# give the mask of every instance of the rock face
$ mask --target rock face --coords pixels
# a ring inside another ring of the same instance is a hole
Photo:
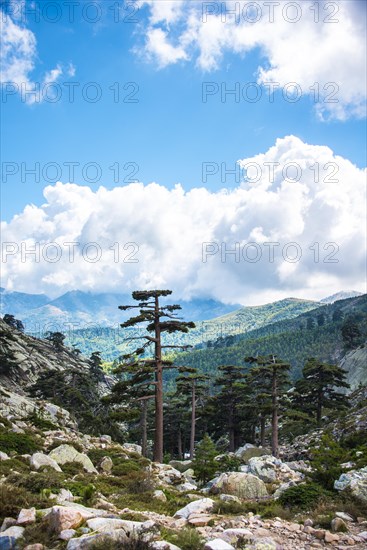
[[[84,521],[83,515],[77,510],[72,508],[59,506],[54,506],[49,513],[45,516],[45,520],[48,524],[51,530],[52,531],[58,534],[65,530],[74,529],[78,528]]]
[[[214,502],[211,498],[205,498],[204,499],[200,499],[192,502],[183,508],[177,511],[174,516],[176,518],[183,518],[188,519],[191,515],[195,514],[199,514],[209,512],[213,509]]]
[[[192,461],[190,460],[186,460],[182,461],[178,460],[171,460],[169,463],[170,467],[171,466],[180,472],[183,473],[192,468]]]
[[[166,464],[152,463],[151,467],[153,475],[155,475],[161,483],[168,485],[177,485],[181,483],[185,483],[186,481],[185,477],[177,470],[170,465]]]
[[[27,509],[22,509],[19,513],[17,521],[17,525],[24,526],[29,525],[36,522],[36,510],[33,506],[33,508]]]
[[[113,463],[111,458],[107,456],[103,457],[99,464],[99,468],[102,472],[106,473],[110,473],[111,472],[113,467]]]
[[[359,470],[354,470],[344,474],[340,476],[339,480],[335,481],[334,486],[336,490],[342,491],[349,488],[352,494],[357,498],[367,504],[367,466]]]
[[[96,469],[91,461],[88,456],[83,453],[79,453],[75,448],[69,445],[64,444],[54,449],[50,452],[49,457],[55,461],[58,465],[62,465],[66,463],[72,462],[76,462],[81,464],[84,469],[89,473],[98,473]]]
[[[42,400],[29,398],[9,390],[2,386],[1,385],[0,415],[5,417],[12,416],[13,418],[20,419],[26,418],[33,413],[42,414],[43,418],[61,426],[68,427],[76,430],[76,424],[72,419],[70,414],[67,410]]]
[[[42,467],[46,466],[51,468],[58,472],[61,472],[62,470],[56,461],[54,460],[49,456],[39,452],[37,452],[32,455],[30,459],[30,463],[33,468],[37,470],[38,470]]]
[[[253,499],[266,497],[268,494],[264,481],[253,475],[241,472],[231,472],[227,473],[224,473],[214,480],[210,489],[210,492],[214,494],[223,493],[237,496],[238,497],[246,499]]]
[[[241,447],[235,452],[235,456],[241,460],[244,464],[248,463],[249,459],[254,457],[258,457],[270,454],[270,450],[261,447],[257,447],[249,443],[248,443]]]
[[[141,455],[142,453],[142,447],[139,445],[131,443],[124,443],[122,447],[125,450],[128,452],[134,452]]]
[[[285,483],[291,481],[301,481],[303,477],[301,473],[294,470],[280,460],[272,456],[264,456],[260,457],[255,457],[248,460],[248,472],[256,476],[265,482],[270,483],[278,481]]]

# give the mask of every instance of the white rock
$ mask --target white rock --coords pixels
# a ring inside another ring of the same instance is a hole
[[[183,508],[177,511],[174,516],[176,518],[183,518],[187,519],[192,514],[196,514],[205,513],[211,511],[215,502],[209,498],[203,498],[205,499],[200,499],[192,502]]]
[[[214,494],[224,493],[227,494],[232,494],[241,498],[250,499],[264,497],[268,495],[265,483],[255,475],[239,472],[226,472],[228,473],[223,473],[217,478],[211,482],[209,491]]]
[[[122,446],[122,448],[128,452],[133,452],[141,455],[142,453],[142,448],[140,445],[129,443],[124,443]]]
[[[207,541],[204,547],[204,550],[235,550],[233,546],[221,539],[213,539],[215,540]]]
[[[183,492],[189,491],[193,491],[197,490],[197,485],[193,484],[189,482],[185,482],[185,483],[180,484],[175,487],[178,491]]]
[[[11,458],[4,452],[0,451],[0,461],[10,460],[9,459]]]
[[[57,505],[58,504],[63,504],[74,501],[74,497],[71,491],[66,489],[62,488],[56,498]]]
[[[75,536],[76,532],[76,530],[72,529],[66,529],[62,531],[61,532],[58,538],[61,540],[68,541]]]
[[[153,493],[153,498],[160,501],[165,502],[167,501],[167,498],[165,494],[162,490],[155,490]]]
[[[353,470],[340,476],[339,480],[334,482],[334,488],[339,491],[342,491],[349,488],[352,494],[358,499],[367,504],[367,467],[363,468],[358,470]]]
[[[25,529],[24,527],[16,526],[12,526],[7,529],[0,534],[0,548],[2,547],[1,544],[1,538],[4,537],[11,537],[17,540],[21,538],[22,538]]]
[[[53,459],[57,464],[62,465],[69,462],[76,462],[81,464],[85,470],[89,473],[98,473],[96,469],[91,461],[88,456],[83,453],[78,452],[75,448],[70,445],[64,444],[54,449],[50,452],[49,457]]]
[[[249,469],[249,473],[255,475],[263,481],[269,483],[277,481],[285,482],[292,481],[298,481],[302,480],[303,476],[300,472],[293,470],[279,459],[272,456],[262,456],[260,457],[254,457],[249,459],[248,463]]]
[[[221,501],[226,502],[232,502],[241,503],[240,499],[237,497],[233,495],[225,494],[221,494],[219,498],[220,498]]]
[[[51,457],[40,452],[38,452],[33,454],[30,458],[30,465],[37,470],[38,470],[42,467],[46,466],[51,468],[58,472],[62,472],[62,470],[56,461],[51,458]]]
[[[233,528],[229,529],[225,529],[219,536],[219,537],[228,543],[234,543],[238,541],[238,539],[241,539],[252,540],[255,538],[253,534],[249,529],[243,528]]]
[[[344,512],[337,512],[335,513],[336,517],[337,517],[344,520],[345,521],[352,522],[354,521],[353,517],[348,514]]]
[[[0,530],[0,534],[1,533],[8,529],[8,528],[13,526],[16,525],[17,520],[15,518],[7,517],[3,520]]]
[[[177,546],[165,541],[156,541],[152,543],[152,548],[155,550],[182,550],[178,547]]]
[[[21,509],[19,513],[17,521],[17,525],[22,525],[20,526],[32,524],[36,522],[36,510],[33,506],[33,508],[27,509]]]

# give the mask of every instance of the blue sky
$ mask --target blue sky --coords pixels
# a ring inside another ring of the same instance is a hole
[[[170,190],[179,182],[186,191],[204,186],[211,194],[223,189],[236,190],[240,183],[230,174],[222,181],[219,172],[202,181],[203,162],[223,164],[231,170],[239,159],[249,159],[266,152],[285,136],[296,136],[305,144],[329,147],[335,158],[341,157],[359,169],[365,168],[366,134],[365,117],[361,113],[363,72],[359,77],[356,94],[351,90],[357,70],[361,67],[360,54],[348,59],[349,47],[355,52],[354,43],[340,50],[345,31],[343,25],[355,24],[354,39],[363,51],[363,35],[359,25],[364,12],[364,2],[340,2],[339,22],[332,28],[340,31],[329,37],[330,24],[323,35],[322,25],[315,25],[326,48],[314,46],[315,68],[307,50],[311,44],[293,42],[301,39],[305,23],[298,21],[299,32],[289,23],[289,37],[284,21],[276,21],[271,28],[275,35],[266,43],[250,33],[256,33],[256,24],[242,29],[250,38],[231,40],[231,32],[221,41],[218,37],[222,32],[220,25],[210,31],[203,25],[205,36],[200,35],[197,22],[190,28],[188,14],[193,5],[202,11],[203,2],[188,3],[165,0],[136,4],[136,22],[114,22],[110,0],[93,3],[101,6],[102,20],[96,24],[83,20],[82,7],[93,2],[82,1],[75,11],[75,22],[70,24],[64,2],[58,0],[62,20],[56,23],[49,22],[56,13],[51,6],[47,13],[41,11],[39,23],[32,14],[22,18],[22,0],[17,0],[10,5],[11,21],[19,30],[32,33],[36,43],[24,57],[33,64],[30,71],[19,70],[18,87],[27,78],[29,83],[44,82],[46,73],[56,68],[60,73],[53,79],[62,94],[60,101],[29,104],[17,93],[8,97],[2,87],[2,163],[16,163],[17,173],[2,180],[2,219],[10,225],[13,216],[21,214],[26,205],[34,204],[39,208],[45,201],[43,191],[54,177],[51,169],[48,178],[23,174],[22,164],[30,169],[37,161],[42,169],[49,163],[57,163],[62,169],[61,182],[69,183],[67,163],[76,162],[74,183],[80,186],[88,185],[94,192],[102,185],[107,189],[126,186],[129,174],[146,185],[153,181]],[[230,94],[223,103],[219,92],[202,101],[203,84],[209,82],[232,89],[238,82],[242,92],[247,83],[255,82],[263,97],[256,103],[243,100],[236,102]],[[330,106],[321,114],[307,90],[314,74],[322,86],[332,80],[339,85],[338,100],[342,113]],[[266,81],[279,77],[280,91],[285,82],[298,82],[303,92],[299,102],[286,101],[279,90],[271,103],[259,76],[259,66],[267,73]],[[103,94],[101,100],[93,104],[84,99],[81,90],[91,82],[97,83]],[[102,167],[99,182],[91,183],[83,177],[82,168],[92,161]],[[287,60],[282,48],[289,52],[299,47],[299,65],[305,65],[304,73]],[[74,104],[69,101],[67,83],[77,82]],[[9,65],[23,62],[20,55],[14,62],[10,44],[6,66],[10,75]],[[120,101],[116,103],[109,87],[117,82],[120,88]],[[120,165],[120,179],[115,183],[110,165]],[[122,102],[122,98],[133,91],[135,103]],[[126,4],[119,2],[122,7],[121,17],[127,17]],[[126,90],[122,89],[126,83],[134,83]],[[95,10],[91,5],[89,14],[92,18]],[[43,3],[35,2],[36,10]],[[31,10],[34,3],[27,3]]]

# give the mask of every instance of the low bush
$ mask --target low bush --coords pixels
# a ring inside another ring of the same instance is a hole
[[[145,541],[143,537],[134,536],[123,541],[113,541],[110,537],[106,536],[101,536],[92,544],[88,546],[89,550],[151,550],[155,547],[149,542]]]
[[[0,447],[2,451],[6,453],[15,452],[18,454],[32,454],[40,449],[40,444],[32,434],[24,433],[17,433],[5,430],[0,428]]]
[[[27,418],[28,421],[35,427],[39,429],[44,431],[51,430],[58,430],[58,426],[55,424],[50,420],[46,418],[40,413],[38,414],[35,410],[34,412],[30,414]]]
[[[22,508],[29,508],[40,503],[37,497],[23,487],[19,487],[6,483],[1,484],[0,497],[0,519],[2,520],[6,517],[17,517],[17,516]]]
[[[19,460],[21,459],[14,457],[16,458],[9,459],[11,460],[0,461],[0,476],[4,475],[7,476],[13,472],[29,472],[30,468],[30,466],[22,460]]]
[[[32,472],[25,474],[17,475],[19,474],[12,474],[7,478],[7,482],[13,486],[23,488],[33,494],[39,494],[48,488],[53,493],[57,493],[64,485],[64,475],[51,469],[48,469],[38,473]]]
[[[193,528],[187,527],[177,532],[170,530],[163,530],[161,535],[166,541],[171,543],[177,546],[182,550],[200,550],[204,547],[204,543],[203,539],[198,531]]]
[[[305,483],[286,489],[281,495],[278,501],[282,506],[290,508],[298,508],[302,510],[311,509],[323,499],[330,498],[330,494],[321,486],[314,483]]]

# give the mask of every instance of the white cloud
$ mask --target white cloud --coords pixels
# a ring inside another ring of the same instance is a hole
[[[268,2],[192,2],[187,0],[183,2],[147,2],[151,11],[145,31],[146,36],[145,53],[154,58],[161,67],[183,60],[195,60],[197,66],[204,71],[216,70],[227,53],[243,55],[258,48],[266,59],[257,69],[258,84],[277,83],[281,88],[294,81],[302,88],[302,95],[309,94],[315,100],[317,114],[321,119],[334,118],[342,120],[352,116],[365,117],[366,87],[366,58],[365,54],[366,32],[364,25],[365,17],[365,4],[355,0],[334,2],[308,0],[292,3],[283,0],[273,5],[274,12],[272,17]],[[237,10],[238,19],[225,13],[222,6]],[[249,4],[258,6],[257,14],[248,9]],[[260,19],[254,23],[249,22],[255,19],[258,13]],[[296,5],[298,11],[292,8],[291,4]],[[318,16],[314,11],[319,6]],[[290,20],[299,18],[295,23]],[[334,13],[336,5],[339,11]]]
[[[59,63],[55,68],[48,71],[41,78],[38,82],[34,81],[31,75],[35,71],[37,56],[37,42],[35,34],[19,21],[22,7],[22,3],[18,2],[12,2],[8,14],[0,9],[1,26],[0,30],[1,34],[0,38],[2,46],[0,56],[1,65],[0,78],[2,83],[11,83],[19,93],[24,101],[29,104],[40,103],[44,97],[43,91],[45,86],[56,83],[64,73],[63,67]],[[75,69],[71,63],[68,70],[69,76],[75,76]]]
[[[2,224],[2,238],[10,253],[18,247],[19,253],[9,255],[3,265],[3,286],[20,290],[58,294],[70,289],[116,290],[125,291],[145,287],[166,287],[174,289],[177,297],[211,296],[224,301],[249,304],[289,296],[320,298],[339,290],[352,288],[363,291],[365,272],[365,221],[366,215],[365,172],[346,159],[335,155],[329,147],[310,145],[291,135],[279,140],[267,152],[239,161],[243,168],[249,163],[258,163],[261,173],[255,182],[244,181],[238,188],[214,193],[204,188],[194,188],[186,193],[178,184],[172,191],[156,183],[145,185],[137,183],[108,190],[102,186],[94,193],[89,187],[62,183],[44,189],[45,203],[41,206],[29,205],[9,222]],[[38,262],[33,255],[21,258],[21,242],[26,242],[28,250],[39,243],[40,257]],[[287,176],[300,181],[287,181],[284,176],[289,163],[297,163],[302,170],[296,179],[290,169]],[[203,243],[210,243],[208,250],[213,252],[204,263],[202,255]],[[48,243],[58,243],[61,254],[59,261],[52,263],[56,248]],[[73,262],[70,251],[72,242],[77,242]],[[271,242],[276,242],[273,261],[269,250]],[[237,247],[240,253],[238,258],[229,252]],[[269,163],[274,169],[274,178],[269,177]],[[94,254],[99,251],[101,258],[93,263]],[[86,248],[89,243],[97,243],[97,247]],[[251,262],[255,255],[259,253],[259,261]],[[302,254],[298,261],[292,262],[298,254]]]
[[[153,57],[157,60],[159,67],[163,68],[168,65],[179,61],[187,59],[187,54],[182,46],[174,46],[167,41],[167,34],[161,29],[156,28],[154,29],[150,29],[147,34],[147,40],[146,51],[149,57]]]

